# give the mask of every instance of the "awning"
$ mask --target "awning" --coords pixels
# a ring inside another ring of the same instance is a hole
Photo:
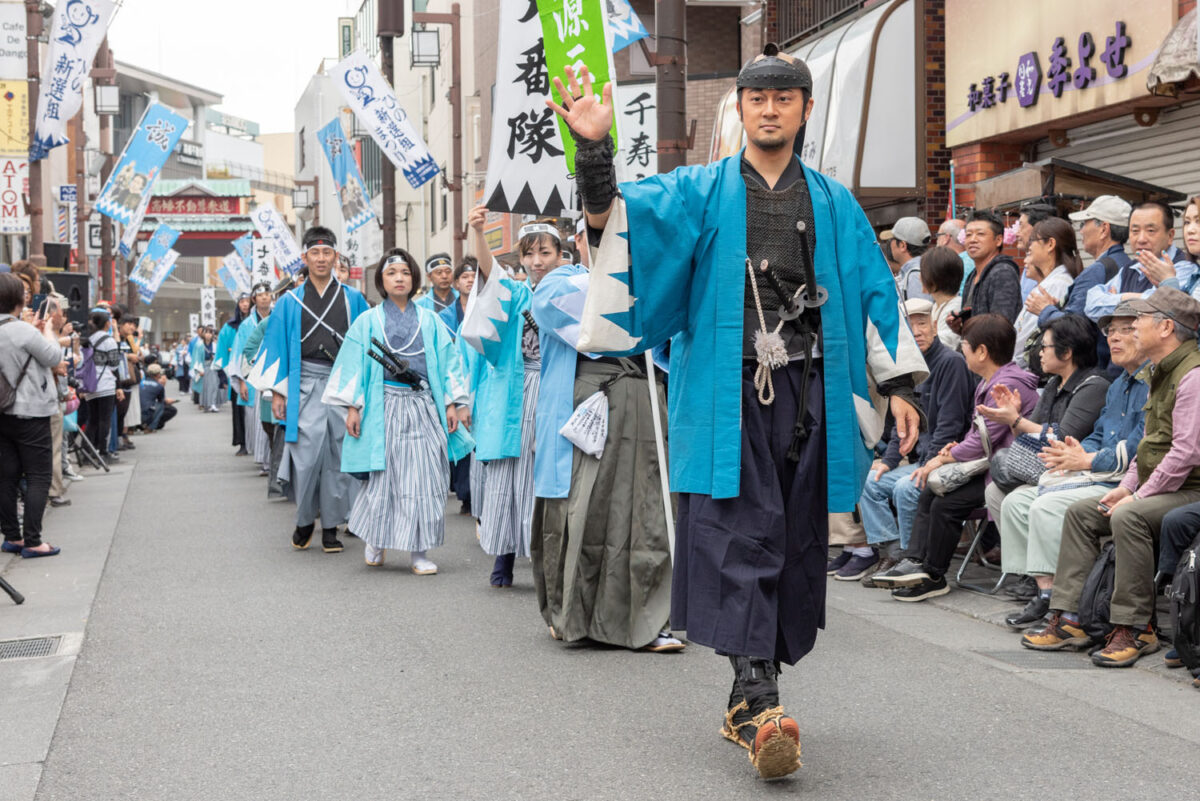
[[[1013,209],[1033,200],[1056,204],[1063,201],[1082,205],[1101,194],[1115,194],[1133,203],[1155,200],[1178,202],[1186,198],[1184,193],[1061,159],[1050,157],[975,183],[975,208]]]
[[[805,164],[848,186],[865,206],[917,196],[918,165],[924,143],[918,143],[917,4],[912,0],[894,0],[875,6],[851,20],[789,51],[806,62],[814,76],[814,111],[808,122],[801,157]],[[737,152],[745,138],[737,118],[733,91],[720,104],[715,125],[711,156],[715,159]]]
[[[252,197],[251,181],[244,179],[204,179],[196,178],[174,179],[160,179],[153,184],[152,195],[156,197],[167,197],[183,194],[194,194],[215,197]]]
[[[1195,79],[1200,79],[1200,63],[1198,63],[1197,10],[1193,8],[1179,20],[1165,39],[1147,77],[1147,88],[1152,94],[1173,97],[1178,95],[1180,91],[1190,80],[1194,83],[1189,88],[1196,88]]]

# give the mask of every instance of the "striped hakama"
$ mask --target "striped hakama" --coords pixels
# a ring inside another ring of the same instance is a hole
[[[487,462],[480,521],[480,543],[485,553],[496,556],[514,553],[519,557],[529,557],[534,500],[534,448],[535,430],[534,419],[540,376],[540,365],[531,361],[525,364],[521,430],[521,456]]]
[[[213,365],[213,360],[206,360],[204,364],[204,375],[201,383],[200,404],[205,409],[212,407],[220,407],[224,400],[220,385],[220,378],[218,370]]]
[[[271,444],[270,439],[260,423],[258,412],[255,405],[241,407],[245,417],[245,429],[253,444],[252,451],[254,462],[265,470],[269,470],[271,461]]]
[[[384,389],[385,437],[385,470],[371,472],[351,511],[348,527],[367,544],[377,548],[411,551],[423,551],[442,546],[445,534],[445,512],[449,474],[446,437],[428,388],[419,391],[387,384]]]
[[[479,520],[482,516],[486,483],[486,475],[487,463],[476,460],[474,451],[470,455],[470,506],[472,516]]]

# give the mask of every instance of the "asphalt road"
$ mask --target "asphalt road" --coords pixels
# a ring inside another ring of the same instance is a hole
[[[730,677],[727,661],[696,645],[679,654],[658,655],[552,641],[538,614],[527,561],[518,565],[513,590],[489,588],[490,559],[477,546],[472,523],[450,499],[447,545],[431,553],[441,574],[417,578],[395,552],[383,569],[367,568],[357,539],[339,556],[290,548],[291,506],[265,500],[265,486],[248,459],[231,455],[228,415],[201,415],[188,403],[166,432],[137,439],[136,465],[36,795],[38,799],[570,799],[726,799],[791,795],[814,799],[1061,799],[1107,794],[1122,798],[1192,798],[1200,724],[1200,692],[1150,671],[1093,669],[1083,656],[1062,654],[1031,664],[1012,633],[940,606],[899,604],[857,585],[831,584],[828,625],[812,655],[782,677],[784,703],[801,724],[804,767],[787,781],[761,783],[742,750],[717,736]]]

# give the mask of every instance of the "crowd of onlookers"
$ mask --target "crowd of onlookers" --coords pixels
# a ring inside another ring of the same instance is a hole
[[[4,534],[3,550],[29,559],[55,555],[61,550],[41,538],[45,506],[67,506],[69,483],[83,480],[82,468],[102,469],[120,458],[120,452],[134,448],[130,433],[158,431],[177,413],[164,389],[171,367],[164,368],[158,349],[145,345],[137,318],[120,304],[103,304],[88,311],[83,327],[68,319],[68,299],[55,291],[52,279],[25,260],[10,266],[0,265],[0,441],[0,528]]]
[[[902,456],[895,426],[880,445],[855,515],[831,523],[831,543],[841,548],[827,568],[833,578],[888,589],[897,601],[916,602],[947,594],[952,559],[969,555],[1003,571],[1007,592],[1025,603],[1005,621],[1023,632],[1021,644],[1032,649],[1090,648],[1096,665],[1126,667],[1160,648],[1159,596],[1200,534],[1200,253],[1200,197],[1188,201],[1182,219],[1182,247],[1176,245],[1177,210],[1157,200],[1133,204],[1109,194],[1065,215],[1052,205],[1023,206],[1011,225],[987,210],[944,222],[934,234],[923,220],[905,217],[879,236],[912,331],[930,372],[917,391],[927,423],[913,452]],[[1184,664],[1174,648],[1165,655],[1169,667]]]

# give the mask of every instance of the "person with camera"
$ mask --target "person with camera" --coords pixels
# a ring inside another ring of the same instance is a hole
[[[124,399],[124,391],[117,386],[118,368],[122,358],[111,332],[111,317],[107,308],[97,307],[92,309],[89,316],[88,335],[83,343],[83,358],[77,372],[85,404],[87,425],[86,432],[88,438],[102,459],[110,461],[118,458],[116,452],[110,449],[110,434],[114,420],[115,404]]]
[[[0,274],[0,438],[0,526],[4,539],[2,550],[31,558],[57,555],[61,550],[41,540],[42,520],[51,484],[53,451],[50,417],[57,411],[58,401],[55,374],[66,370],[57,340],[59,324],[51,316],[35,317],[32,325],[20,319],[24,303],[25,287],[19,279],[9,274]],[[21,478],[26,480],[23,532],[16,510]]]

